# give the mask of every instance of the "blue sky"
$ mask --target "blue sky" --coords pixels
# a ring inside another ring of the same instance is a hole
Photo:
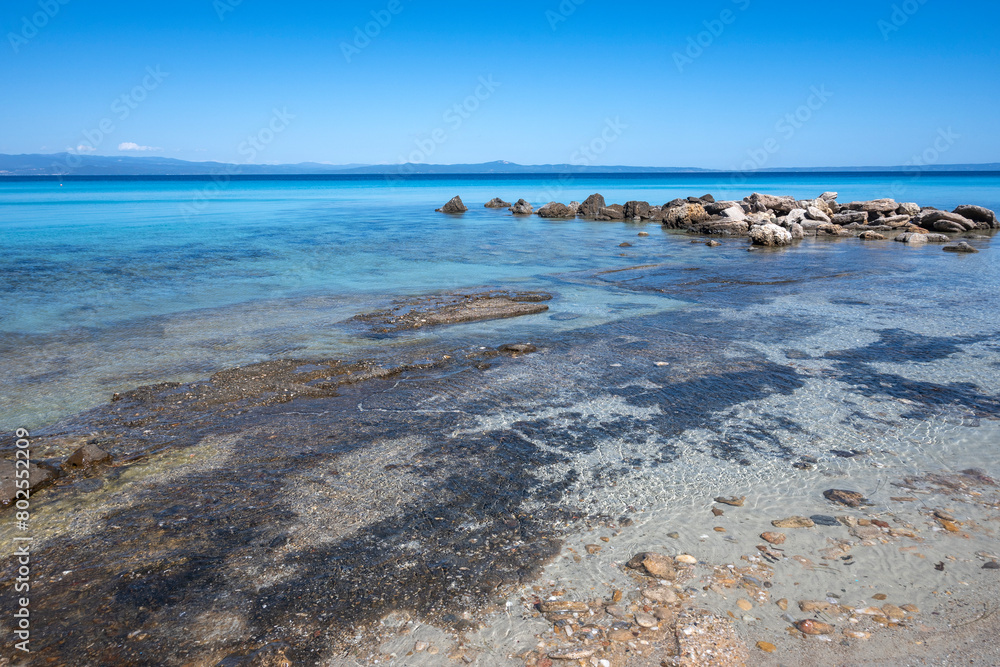
[[[0,10],[1,153],[31,153],[76,150],[106,155],[146,155],[232,162],[453,163],[507,160],[524,164],[563,163],[723,168],[905,164],[932,155],[939,163],[1000,162],[1000,3],[925,0],[810,3],[757,0],[715,0],[693,3],[586,0],[443,2],[424,0],[379,0],[359,2],[267,2],[263,0],[179,0],[157,3],[86,0],[8,0]]]

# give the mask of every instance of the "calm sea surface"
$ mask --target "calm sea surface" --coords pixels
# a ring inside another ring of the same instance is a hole
[[[943,208],[971,202],[1000,210],[1000,176],[805,175],[767,175],[742,184],[727,176],[576,177],[564,182],[555,177],[513,179],[250,181],[216,184],[206,181],[54,181],[0,183],[0,237],[3,241],[0,279],[0,423],[5,428],[39,425],[106,400],[110,393],[164,379],[192,379],[221,368],[280,356],[313,354],[358,355],[382,349],[512,329],[539,337],[680,306],[685,299],[643,291],[622,296],[620,289],[564,280],[571,273],[654,263],[730,263],[733,253],[688,248],[689,239],[645,224],[653,239],[623,253],[617,245],[635,239],[639,225],[514,218],[506,211],[487,210],[481,205],[494,196],[535,202],[581,200],[600,191],[610,203],[638,199],[655,203],[710,192],[718,198],[739,198],[757,191],[811,198],[829,189],[840,192],[840,202],[888,196]],[[386,342],[362,340],[336,324],[391,297],[484,286],[549,289],[560,293],[552,312],[573,317],[540,317],[528,323],[472,326],[417,334]],[[888,252],[863,252],[857,242],[823,246],[845,268],[876,262],[899,263],[907,253],[897,245]],[[933,261],[917,260],[908,285],[871,285],[884,291],[940,285],[937,251]],[[954,291],[940,306],[942,322],[962,317],[970,301]],[[458,193],[470,207],[462,217],[440,215],[433,210]],[[982,254],[976,280],[996,288],[998,263]],[[815,251],[790,251],[785,270],[792,272]]]

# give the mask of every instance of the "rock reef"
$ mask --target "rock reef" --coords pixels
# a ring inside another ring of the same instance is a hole
[[[497,197],[484,205],[488,208],[508,208],[514,216],[538,215],[548,219],[578,218],[596,221],[659,222],[664,228],[702,235],[748,237],[753,245],[776,247],[788,246],[805,237],[855,237],[868,241],[886,240],[889,233],[898,241],[910,244],[945,242],[952,240],[947,235],[1000,229],[995,212],[982,206],[969,204],[961,205],[949,212],[911,202],[898,202],[890,198],[838,203],[838,192],[825,192],[814,199],[799,200],[794,197],[754,192],[740,201],[717,200],[710,194],[673,200],[662,205],[653,205],[645,201],[631,200],[623,204],[609,204],[601,193],[592,194],[581,203],[550,202],[536,209],[523,198],[512,205]],[[447,213],[460,213],[466,210],[458,196],[438,210]],[[976,252],[967,242],[963,247],[950,246],[946,249],[953,252]]]

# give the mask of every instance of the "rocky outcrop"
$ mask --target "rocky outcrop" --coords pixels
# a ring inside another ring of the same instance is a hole
[[[788,230],[772,223],[762,225],[758,225],[751,228],[749,232],[750,238],[754,245],[776,247],[791,245],[793,240],[792,235]]]
[[[570,209],[567,205],[557,202],[551,202],[538,209],[537,214],[543,218],[567,218],[574,217]]]
[[[698,234],[709,235],[738,236],[746,236],[751,226],[745,221],[713,220],[692,225],[689,229],[690,232]]]
[[[606,203],[604,197],[599,194],[593,194],[586,199],[579,207],[578,215],[584,218],[593,219],[597,218],[601,209],[606,207]]]
[[[520,215],[531,215],[533,211],[533,207],[523,199],[520,199],[509,209],[515,216]]]
[[[746,220],[747,215],[743,208],[737,205],[735,205],[724,209],[717,214],[726,220],[740,221]]]
[[[920,213],[921,207],[915,203],[901,203],[895,212],[900,215],[907,215],[911,217],[918,215]]]
[[[806,216],[810,219],[816,221],[828,223],[832,222],[831,217],[826,212],[815,206],[810,206],[806,211]]]
[[[995,212],[984,207],[972,205],[963,205],[956,208],[953,213],[980,224],[978,225],[982,228],[988,228],[995,229],[1000,228]]]
[[[650,219],[650,206],[648,202],[642,201],[629,201],[624,206],[624,215],[625,219],[633,220],[635,219],[646,220]]]
[[[467,212],[468,208],[464,204],[460,196],[456,196],[442,207],[435,211],[450,214],[459,214]]]
[[[926,229],[948,233],[960,233],[977,228],[977,223],[959,214],[933,209],[924,209],[919,215],[913,218],[914,223]]]
[[[893,199],[880,199],[876,200],[851,202],[842,205],[842,209],[857,211],[863,211],[867,213],[894,213],[899,208],[899,204]]]
[[[862,211],[848,211],[844,212],[838,213],[832,216],[830,221],[835,224],[844,225],[853,223],[864,224],[867,222],[868,218],[867,213]]]
[[[817,236],[848,237],[852,237],[854,233],[838,225],[830,223],[819,223],[815,230]]]
[[[710,216],[701,204],[685,203],[675,206],[664,206],[661,217],[661,222],[665,228],[678,229],[686,228],[693,224],[708,220]]]
[[[625,220],[624,208],[622,205],[616,204],[611,205],[600,209],[596,218],[594,219],[603,221],[618,220]]]
[[[512,204],[501,199],[497,197],[491,200],[485,204],[485,208],[497,209],[510,208]]]
[[[780,215],[787,215],[794,209],[798,208],[798,203],[793,197],[782,197],[769,195],[758,193],[754,193],[744,201],[750,204],[754,212],[772,211]]]

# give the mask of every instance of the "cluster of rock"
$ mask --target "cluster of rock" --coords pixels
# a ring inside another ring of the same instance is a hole
[[[836,192],[825,192],[813,200],[798,200],[793,197],[755,193],[739,201],[718,201],[710,194],[671,201],[657,207],[644,201],[630,201],[623,204],[607,204],[602,194],[593,194],[581,203],[550,202],[536,210],[522,198],[513,205],[497,197],[486,204],[487,208],[507,208],[516,216],[536,214],[544,218],[579,218],[601,221],[639,221],[660,222],[665,228],[684,230],[698,234],[749,237],[755,245],[784,246],[807,236],[858,237],[864,240],[885,240],[884,232],[895,233],[897,241],[910,243],[947,242],[950,238],[944,235],[1000,228],[995,212],[981,206],[963,205],[950,212],[889,199],[838,203]],[[462,213],[468,210],[458,196],[438,210],[447,213]],[[959,244],[948,249],[958,252],[976,252],[971,246]]]

